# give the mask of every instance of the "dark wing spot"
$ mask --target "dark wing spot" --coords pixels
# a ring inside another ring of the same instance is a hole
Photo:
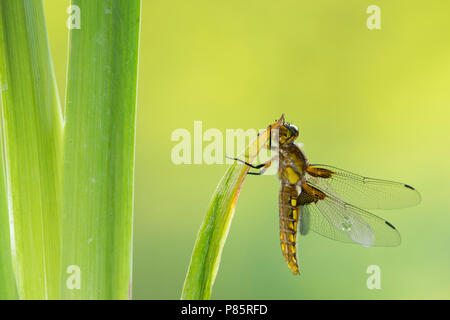
[[[405,184],[404,186],[407,188],[414,190],[415,190],[412,186]]]
[[[391,224],[387,221],[384,222],[393,229],[396,230],[396,228]]]

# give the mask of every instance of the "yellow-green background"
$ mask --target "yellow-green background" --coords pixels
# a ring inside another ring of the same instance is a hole
[[[143,0],[137,124],[133,297],[139,299],[179,299],[195,237],[215,187],[225,170],[225,165],[174,165],[171,161],[171,132],[178,128],[193,129],[193,120],[202,120],[204,129],[263,128],[282,113],[300,128],[300,139],[311,162],[326,163],[370,176],[403,181],[416,187],[422,194],[423,202],[415,208],[377,213],[399,227],[403,240],[401,247],[369,249],[331,241],[314,234],[299,239],[300,277],[291,276],[279,249],[277,201],[278,181],[274,176],[249,178],[245,181],[225,248],[212,298],[275,299],[335,299],[450,298],[450,203],[449,199],[450,115],[450,1],[374,1],[352,0],[341,1],[203,0]],[[44,0],[51,48],[60,94],[64,97],[67,51],[66,9],[69,3],[64,0]],[[382,29],[369,31],[366,26],[366,9],[371,3],[381,7]],[[368,290],[366,268],[373,263],[381,268],[381,290]]]

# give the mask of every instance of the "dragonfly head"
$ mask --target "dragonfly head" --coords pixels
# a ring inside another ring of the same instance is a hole
[[[290,124],[286,122],[281,125],[279,129],[279,139],[280,145],[285,144],[287,144],[293,141],[298,137],[299,133],[299,132],[298,128],[294,125]]]

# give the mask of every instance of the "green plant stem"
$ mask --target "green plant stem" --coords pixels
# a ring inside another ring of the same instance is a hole
[[[136,95],[141,3],[137,0],[73,0],[71,4],[80,7],[81,19],[80,29],[70,30],[69,57],[65,119],[65,134],[63,200],[63,239],[61,296],[66,299],[128,299],[131,294],[133,200],[135,128]],[[74,265],[81,269],[81,289],[70,289],[67,268]]]

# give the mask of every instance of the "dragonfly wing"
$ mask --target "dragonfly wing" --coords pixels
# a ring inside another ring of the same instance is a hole
[[[301,221],[307,221],[307,229],[337,241],[352,243],[357,243],[366,247],[379,246],[398,246],[401,242],[400,234],[393,225],[385,220],[366,211],[358,208],[328,194],[323,199],[313,202],[306,202],[301,198],[308,197],[307,193],[299,196],[299,202],[301,206]],[[314,185],[309,186],[316,188]]]
[[[370,209],[393,209],[413,206],[418,204],[421,200],[420,194],[412,187],[406,184],[402,183],[385,180],[370,178],[358,175],[342,169],[326,165],[310,165],[307,169],[307,180],[313,184],[320,190],[355,206]]]
[[[308,210],[305,206],[299,206],[300,208],[299,229],[299,233],[302,235],[306,235],[309,233],[310,229],[310,225],[311,221],[310,214]]]

